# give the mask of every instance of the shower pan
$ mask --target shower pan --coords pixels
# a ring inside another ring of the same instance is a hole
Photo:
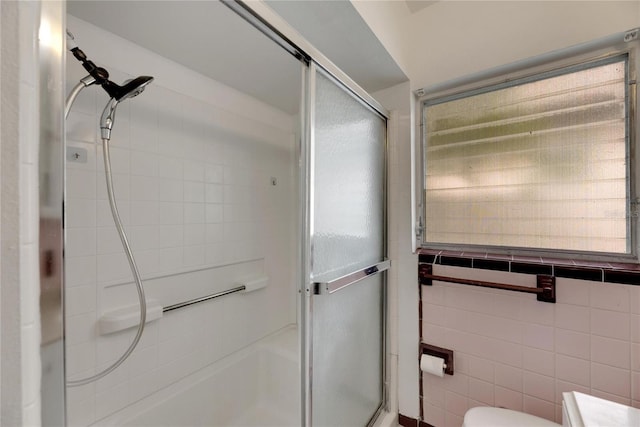
[[[153,2],[68,1],[64,23],[86,55],[76,47],[65,54],[68,103],[65,135],[64,230],[64,363],[43,374],[43,388],[53,389],[63,374],[67,388],[44,396],[43,425],[63,410],[66,426],[114,425],[135,426],[250,425],[363,426],[373,424],[386,405],[385,272],[391,265],[386,258],[386,110],[263,4],[234,1]],[[144,90],[144,95],[123,103]]]

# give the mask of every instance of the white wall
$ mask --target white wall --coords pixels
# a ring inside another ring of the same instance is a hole
[[[412,253],[411,217],[409,208],[411,203],[411,187],[407,185],[411,178],[411,168],[406,166],[411,165],[411,118],[410,101],[413,97],[410,91],[410,86],[408,82],[374,93],[373,97],[392,112],[388,127],[388,255],[393,263],[388,275],[388,310],[390,353],[389,361],[392,375],[392,393],[390,410],[397,410],[404,415],[417,417],[419,413],[417,367],[414,362],[419,343],[417,313],[418,287],[413,285],[417,280],[417,255]]]
[[[2,424],[21,423],[21,383],[19,375],[20,369],[20,346],[19,287],[17,263],[19,259],[16,249],[18,242],[18,228],[17,195],[15,189],[19,182],[16,162],[18,158],[18,146],[17,141],[19,136],[18,115],[14,106],[19,99],[18,56],[15,50],[10,49],[8,40],[14,40],[18,33],[18,10],[16,3],[0,4],[2,24],[0,82],[1,86],[0,135],[2,144],[0,153],[1,191],[1,249],[2,261],[0,268],[2,283],[0,294],[2,306],[0,310],[2,325],[1,345],[3,351],[0,368],[2,407],[1,416]],[[12,389],[19,392],[12,393]]]
[[[441,1],[412,14],[402,1],[373,2],[353,0],[352,3],[409,78],[413,89],[427,87],[476,72],[634,28],[640,25],[640,3],[633,1]]]
[[[37,59],[36,46],[39,12],[38,3],[3,2],[0,6],[2,19],[1,70],[1,130],[2,144],[0,153],[1,159],[2,244],[0,269],[2,279],[1,306],[2,341],[2,356],[0,368],[0,391],[1,425],[40,425],[40,334],[38,310],[39,283],[38,276],[38,188],[37,77]]]
[[[410,13],[408,8],[404,1],[384,1],[350,0],[353,6],[363,18],[398,65],[409,78],[411,78],[409,73],[413,53],[410,38],[409,28],[406,26],[410,17]]]
[[[413,88],[426,87],[452,79],[581,43],[637,27],[640,23],[638,19],[639,2],[597,1],[533,1],[490,2],[482,1],[445,2],[437,3],[411,16],[407,24],[410,29],[410,41],[413,53],[409,73]]]
[[[296,215],[294,118],[243,94],[145,50],[129,42],[70,16],[67,24],[81,47],[95,62],[108,69],[113,81],[120,82],[134,75],[153,74],[156,80],[138,97],[122,102],[117,111],[111,142],[112,166],[117,200],[146,288],[147,298],[157,300],[164,306],[231,288],[244,279],[266,275],[270,278],[268,288],[249,294],[236,294],[165,314],[161,320],[148,324],[139,347],[122,367],[96,383],[68,390],[70,425],[86,425],[104,417],[186,375],[212,363],[281,328],[296,321],[294,280]],[[119,357],[133,337],[133,330],[101,336],[96,323],[104,312],[137,303],[130,272],[109,212],[97,124],[107,98],[100,88],[90,87],[80,95],[68,119],[67,145],[87,151],[87,163],[67,161],[66,226],[67,305],[66,332],[68,375],[72,378],[87,376]],[[84,70],[70,55],[67,66],[69,88],[84,76]],[[300,87],[292,81],[292,91]]]

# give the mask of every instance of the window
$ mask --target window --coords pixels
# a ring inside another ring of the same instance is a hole
[[[634,255],[630,171],[630,125],[629,56],[624,54],[449,96],[422,100],[424,185],[423,214],[424,222],[423,245],[461,248],[482,246],[500,249],[547,252],[567,251],[591,253],[597,255]]]

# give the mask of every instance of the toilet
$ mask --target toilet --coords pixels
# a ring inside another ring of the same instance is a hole
[[[502,408],[488,407],[474,407],[466,412],[463,423],[463,427],[555,427],[560,427],[560,425],[545,419],[532,415],[520,412]]]

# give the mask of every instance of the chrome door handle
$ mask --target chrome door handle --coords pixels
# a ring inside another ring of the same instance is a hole
[[[330,294],[345,288],[375,274],[383,272],[390,268],[390,260],[385,260],[380,262],[335,279],[325,282],[314,282],[313,286],[314,292],[317,295],[326,293]]]

